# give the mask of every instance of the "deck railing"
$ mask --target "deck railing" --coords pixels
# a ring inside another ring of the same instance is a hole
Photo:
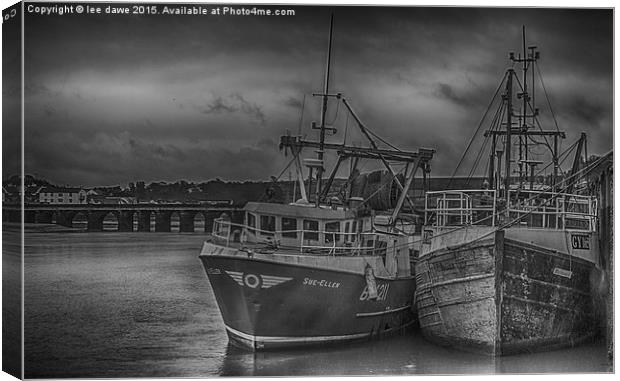
[[[526,190],[513,191],[509,193],[511,202],[508,208],[509,221],[518,219],[518,225],[536,228],[566,229],[590,231],[596,231],[597,201],[595,197],[582,195]]]
[[[227,219],[219,218],[214,220],[212,235],[227,246],[236,242],[246,243],[249,235],[258,238],[263,235],[263,241],[256,239],[257,243],[264,243],[278,248],[283,238],[287,238],[296,242],[295,247],[299,249],[301,253],[310,253],[336,255],[358,255],[363,254],[370,255],[374,254],[379,255],[385,250],[378,239],[378,233],[370,232],[357,232],[353,233],[347,232],[302,229],[290,230],[265,230],[242,224],[234,223]],[[316,237],[324,236],[323,243],[318,239],[307,239],[310,234]],[[286,237],[286,233],[295,235],[295,237]]]
[[[495,226],[495,219],[497,199],[496,192],[489,190],[451,190],[449,191],[439,191],[427,192],[425,198],[425,220],[427,224],[432,224],[438,226],[456,226],[476,224],[483,224],[491,226]]]
[[[511,190],[508,194],[509,203],[498,197],[498,192],[491,190],[453,190],[427,192],[425,202],[425,220],[427,225],[438,226],[453,226],[480,225],[495,226],[499,224],[514,222],[514,225],[533,228],[569,229],[576,230],[592,231],[596,230],[597,207],[595,197],[546,191],[526,190]]]

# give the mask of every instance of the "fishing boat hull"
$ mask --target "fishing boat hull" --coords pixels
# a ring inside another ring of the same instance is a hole
[[[460,237],[456,240],[465,243],[448,245],[429,251],[422,255],[416,267],[417,292],[416,303],[421,330],[425,336],[432,341],[461,349],[493,355],[503,355],[515,353],[541,351],[574,345],[590,338],[595,334],[590,278],[596,264],[585,255],[576,256],[576,251],[586,251],[584,247],[575,249],[575,237],[571,249],[559,250],[550,247],[553,240],[548,237],[544,244],[519,239],[531,235],[507,232],[499,230],[480,239],[467,241]],[[589,236],[584,241],[594,243],[593,237]]]
[[[336,270],[301,264],[291,255],[286,256],[287,262],[278,261],[275,255],[262,258],[258,255],[251,256],[234,249],[205,244],[200,257],[214,293],[230,340],[234,344],[250,350],[272,349],[286,347],[330,344],[348,341],[369,339],[399,332],[413,324],[414,316],[412,305],[415,286],[415,278],[391,279],[375,278],[377,293],[376,299],[370,295],[362,267],[359,272],[344,270]]]

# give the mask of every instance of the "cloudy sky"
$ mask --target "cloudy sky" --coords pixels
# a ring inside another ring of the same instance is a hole
[[[121,184],[138,180],[207,180],[217,177],[230,180],[263,179],[279,174],[289,160],[277,148],[279,137],[289,130],[296,134],[301,122],[303,135],[315,137],[308,124],[319,119],[319,99],[311,96],[322,89],[330,12],[335,14],[331,91],[345,94],[367,126],[402,149],[434,148],[438,151],[432,164],[434,176],[451,174],[509,64],[508,52],[521,50],[521,27],[526,24],[528,41],[541,51],[540,67],[558,124],[568,135],[563,148],[570,146],[583,130],[588,133],[588,154],[604,154],[612,148],[613,74],[613,23],[611,10],[339,7],[283,7],[295,10],[295,17],[81,15],[45,16],[25,14],[25,171],[58,183],[91,186]],[[347,144],[365,144],[342,108],[331,103],[327,119],[339,128],[339,135],[327,138],[338,143],[347,129]],[[544,128],[555,128],[540,89],[537,96]]]

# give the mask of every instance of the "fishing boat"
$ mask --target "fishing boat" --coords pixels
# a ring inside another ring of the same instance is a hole
[[[448,189],[426,193],[423,239],[419,260],[416,265],[416,303],[420,327],[425,337],[435,342],[465,350],[495,355],[547,350],[574,345],[590,338],[596,333],[590,279],[599,263],[596,199],[580,189],[581,182],[576,181],[597,163],[587,163],[581,156],[586,150],[585,134],[564,153],[558,152],[558,140],[566,136],[559,128],[542,130],[534,95],[535,73],[542,74],[534,69],[540,56],[536,47],[526,47],[523,28],[523,54],[509,54],[513,63],[522,67],[522,79],[513,68],[507,70],[491,103],[496,112],[487,125],[482,146],[490,146],[487,179],[475,189]],[[571,170],[560,175],[560,161],[572,152],[576,153]],[[551,158],[549,167],[544,167],[534,154],[539,151]],[[551,173],[545,177],[540,174],[547,168]]]
[[[411,263],[414,235],[421,228],[412,212],[412,203],[409,194],[417,169],[427,174],[434,151],[422,148],[415,152],[379,147],[374,134],[359,118],[343,94],[329,94],[329,84],[333,18],[331,19],[327,63],[323,92],[317,95],[322,101],[320,124],[311,126],[319,132],[319,141],[313,141],[288,134],[281,137],[280,147],[292,155],[300,197],[294,196],[290,203],[248,202],[243,209],[243,222],[233,222],[227,215],[214,220],[212,238],[203,245],[200,256],[220,310],[229,340],[232,344],[251,350],[336,343],[374,338],[400,332],[415,322],[413,303],[415,284]],[[328,99],[343,104],[355,121],[360,133],[368,139],[369,147],[361,147],[325,141],[326,133],[335,133],[336,129],[326,123]],[[377,160],[385,165],[385,170],[369,174],[360,174],[356,164],[361,160]],[[351,175],[336,193],[332,189],[338,169],[347,160],[351,165]],[[337,160],[329,176],[324,179],[326,151],[336,152]],[[302,159],[303,149],[316,148],[317,157]],[[393,163],[400,163],[404,168],[398,174]]]

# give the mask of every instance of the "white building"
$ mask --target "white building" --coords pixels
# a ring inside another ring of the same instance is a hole
[[[40,203],[55,204],[86,204],[86,191],[79,188],[70,188],[48,187],[42,187],[37,191],[38,195],[38,200]]]

